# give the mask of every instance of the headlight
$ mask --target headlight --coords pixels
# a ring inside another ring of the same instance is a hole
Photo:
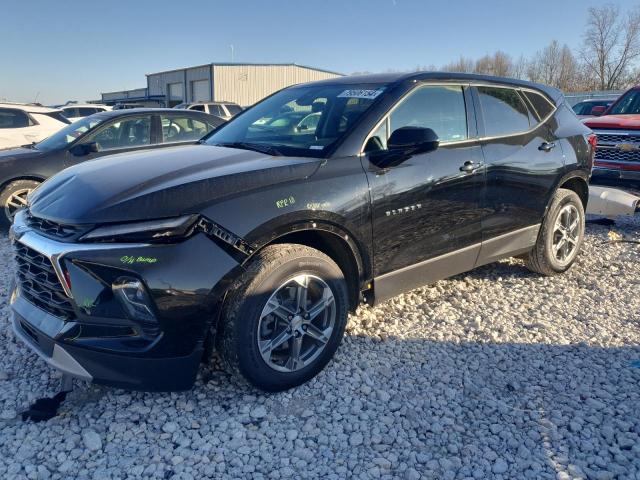
[[[81,241],[122,242],[149,242],[154,243],[169,242],[186,237],[192,233],[198,219],[198,215],[187,215],[174,218],[119,224],[101,226],[92,230],[80,238]]]

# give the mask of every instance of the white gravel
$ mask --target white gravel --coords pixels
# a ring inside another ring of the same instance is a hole
[[[185,393],[147,394],[77,384],[58,417],[42,424],[22,423],[18,414],[35,399],[56,392],[58,375],[14,339],[9,327],[6,296],[11,274],[10,249],[6,237],[0,239],[0,478],[45,478],[102,479],[146,478],[179,479],[224,478],[345,478],[459,478],[640,479],[640,244],[605,244],[610,228],[589,225],[585,247],[576,266],[566,275],[548,279],[529,273],[518,260],[505,261],[411,292],[374,309],[362,309],[352,318],[337,357],[316,379],[297,389],[279,394],[264,394],[236,382],[215,367],[203,372],[194,389]],[[640,218],[623,220],[612,229],[627,239],[640,239]]]

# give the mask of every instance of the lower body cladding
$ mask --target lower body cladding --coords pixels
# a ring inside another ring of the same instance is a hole
[[[628,183],[640,185],[640,163],[634,164],[629,166],[617,164],[604,164],[596,161],[596,166],[593,167],[592,174],[592,183],[609,183],[613,182],[617,184],[624,183]]]
[[[17,336],[54,367],[72,376],[105,385],[145,391],[167,391],[190,389],[194,383],[204,350],[205,341],[219,306],[218,292],[222,292],[228,275],[241,267],[235,259],[202,232],[180,243],[156,245],[128,244],[64,243],[46,238],[31,230],[14,233],[14,246],[17,268],[15,289],[11,294],[12,323]]]

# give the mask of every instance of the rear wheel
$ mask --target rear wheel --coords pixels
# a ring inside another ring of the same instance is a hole
[[[564,272],[570,268],[576,259],[584,238],[585,218],[583,205],[578,195],[573,191],[561,188],[557,190],[541,227],[535,247],[525,258],[525,265],[533,271],[549,276]]]
[[[0,204],[3,208],[3,212],[0,216],[0,226],[6,228],[10,226],[16,213],[21,209],[26,207],[28,194],[38,186],[40,182],[29,180],[17,180],[10,183],[4,188],[0,194]]]
[[[218,348],[225,363],[232,372],[240,374],[253,385],[266,391],[281,391],[304,383],[320,372],[333,356],[342,338],[346,324],[348,302],[347,287],[342,271],[334,261],[320,251],[302,245],[282,244],[267,247],[256,255],[246,271],[230,290],[230,296],[225,304],[218,341]]]

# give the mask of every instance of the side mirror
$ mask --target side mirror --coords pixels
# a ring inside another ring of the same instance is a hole
[[[437,135],[431,128],[408,126],[399,128],[393,132],[387,142],[387,150],[372,152],[369,157],[371,162],[380,168],[386,168],[396,166],[405,161],[413,155],[420,153],[427,153],[436,150],[439,146],[439,140]]]
[[[71,153],[76,156],[85,156],[91,153],[96,153],[99,151],[98,146],[96,142],[92,142],[88,143],[74,145],[70,150]]]
[[[605,111],[607,107],[603,106],[594,106],[591,110],[590,114],[594,116],[601,116]]]

